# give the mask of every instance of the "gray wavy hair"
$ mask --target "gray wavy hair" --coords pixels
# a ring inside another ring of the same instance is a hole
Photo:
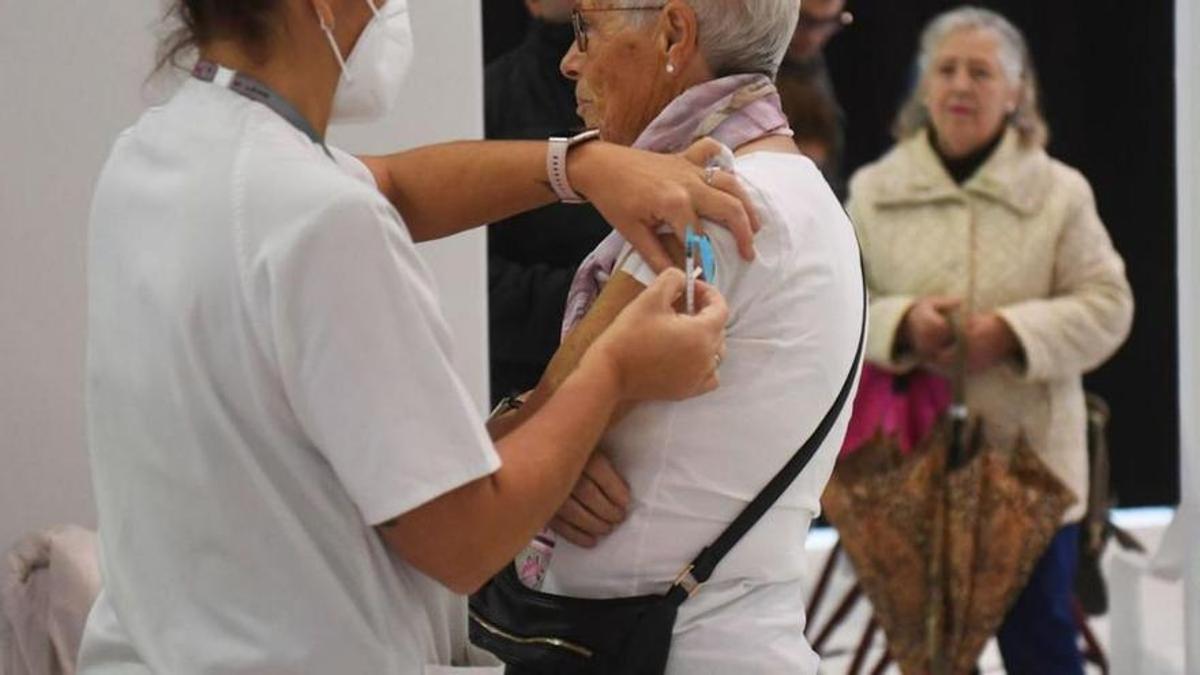
[[[1008,124],[1016,130],[1021,145],[1029,147],[1045,147],[1049,136],[1049,129],[1040,109],[1037,75],[1023,34],[1008,20],[996,12],[973,6],[966,6],[940,14],[928,23],[920,38],[920,47],[916,62],[918,81],[897,115],[892,131],[896,140],[904,140],[926,128],[930,120],[924,101],[925,84],[935,53],[949,36],[964,30],[986,30],[995,35],[999,43],[999,61],[1008,80],[1019,85],[1020,93],[1016,110],[1009,116]]]
[[[775,78],[799,20],[800,0],[686,0],[697,15],[699,27],[699,47],[709,66],[717,77],[736,74],[759,73]],[[617,0],[612,7],[645,7],[645,0]],[[630,16],[651,14],[647,12],[630,12]]]

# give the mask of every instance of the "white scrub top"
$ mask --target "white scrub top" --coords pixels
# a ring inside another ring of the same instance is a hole
[[[718,390],[686,401],[641,403],[600,442],[629,484],[632,498],[628,519],[592,549],[581,549],[560,538],[551,559],[544,589],[581,597],[615,597],[664,592],[682,568],[723,531],[811,435],[839,394],[854,360],[864,316],[863,283],[859,252],[852,224],[816,167],[803,156],[761,152],[738,157],[734,168],[750,196],[763,227],[754,240],[758,258],[750,264],[740,259],[735,241],[725,229],[708,227],[716,257],[716,285],[731,308]],[[848,426],[852,406],[847,403],[820,449],[791,486],[716,568],[710,581],[680,607],[667,670],[668,675],[815,675],[819,659],[805,640],[805,538]],[[647,285],[654,279],[653,271],[627,247],[622,268]]]
[[[268,108],[213,84],[190,79],[168,104],[148,112],[118,140],[98,183],[90,222],[87,393],[88,436],[99,515],[104,589],[89,617],[80,658],[82,673],[360,674],[444,672],[427,666],[463,661],[467,649],[464,601],[387,551],[372,527],[497,469],[500,463],[471,399],[451,368],[450,337],[431,281],[398,214],[376,189],[365,166],[343,152],[335,160]]]

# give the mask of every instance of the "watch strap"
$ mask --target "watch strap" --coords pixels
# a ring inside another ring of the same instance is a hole
[[[588,200],[577,193],[570,184],[567,173],[567,156],[570,149],[575,146],[595,139],[599,137],[599,130],[590,130],[572,137],[550,137],[546,160],[547,174],[551,187],[562,203],[579,204],[587,203]]]

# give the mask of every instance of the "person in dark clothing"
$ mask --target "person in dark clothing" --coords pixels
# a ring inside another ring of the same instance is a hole
[[[558,345],[567,292],[578,264],[612,229],[590,205],[553,204],[488,226],[490,356],[492,401],[534,388]],[[574,39],[569,21],[573,0],[525,0],[533,18],[526,40],[517,48],[488,65],[485,72],[485,136],[490,139],[541,139],[582,129],[583,124],[577,115],[573,84],[561,75],[558,65]]]
[[[845,11],[845,0],[806,0],[802,6],[800,20],[777,78],[777,84],[784,110],[801,151],[816,163],[838,195],[843,196],[844,182],[841,172],[845,141],[844,116],[836,97],[823,53],[824,47],[834,35],[853,21],[852,15]]]

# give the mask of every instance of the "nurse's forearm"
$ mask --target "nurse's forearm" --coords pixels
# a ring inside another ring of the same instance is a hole
[[[593,342],[597,340],[626,306],[645,290],[645,286],[624,271],[617,271],[606,285],[583,319],[566,337],[551,359],[537,385],[518,410],[499,420],[489,423],[488,428],[494,439],[501,439],[539,412],[543,406],[557,391],[575,369]],[[609,426],[620,420],[628,411],[629,405],[623,405],[610,417]],[[682,250],[675,240],[667,242],[667,248],[674,257],[676,248],[682,258]]]
[[[573,372],[589,348],[609,327],[617,318],[624,308],[634,301],[647,288],[644,284],[623,270],[617,270],[606,284],[583,318],[565,338],[547,366],[538,384],[518,413],[534,414],[545,400],[556,392],[568,375]],[[659,240],[676,268],[684,269],[686,255],[682,245],[672,235],[660,235]],[[629,411],[629,406],[621,406],[610,421],[610,425],[615,424]]]
[[[402,516],[380,530],[389,546],[410,563],[458,593],[472,593],[522,549],[565,502],[620,399],[620,379],[616,371],[604,358],[588,356],[558,390],[558,394],[545,402],[538,413],[496,444],[504,465],[495,473],[446,494]]]
[[[525,400],[523,406],[508,416],[489,424],[489,431],[494,439],[502,438],[540,410],[545,401],[556,392],[564,381],[575,369],[592,344],[606,331],[625,307],[632,303],[647,287],[625,271],[618,270],[612,276],[583,318],[565,338],[547,366],[536,387]],[[672,235],[660,235],[659,239],[676,267],[682,270],[685,264],[685,252],[681,244]],[[609,425],[615,425],[630,409],[630,405],[622,405],[610,418]]]
[[[374,175],[381,190],[401,214],[415,241],[425,241],[444,237],[554,202],[556,197],[548,182],[545,165],[547,143],[535,141],[482,141],[478,142],[455,142],[424,147],[388,156],[362,158]],[[586,146],[571,150],[571,158],[574,162]]]

